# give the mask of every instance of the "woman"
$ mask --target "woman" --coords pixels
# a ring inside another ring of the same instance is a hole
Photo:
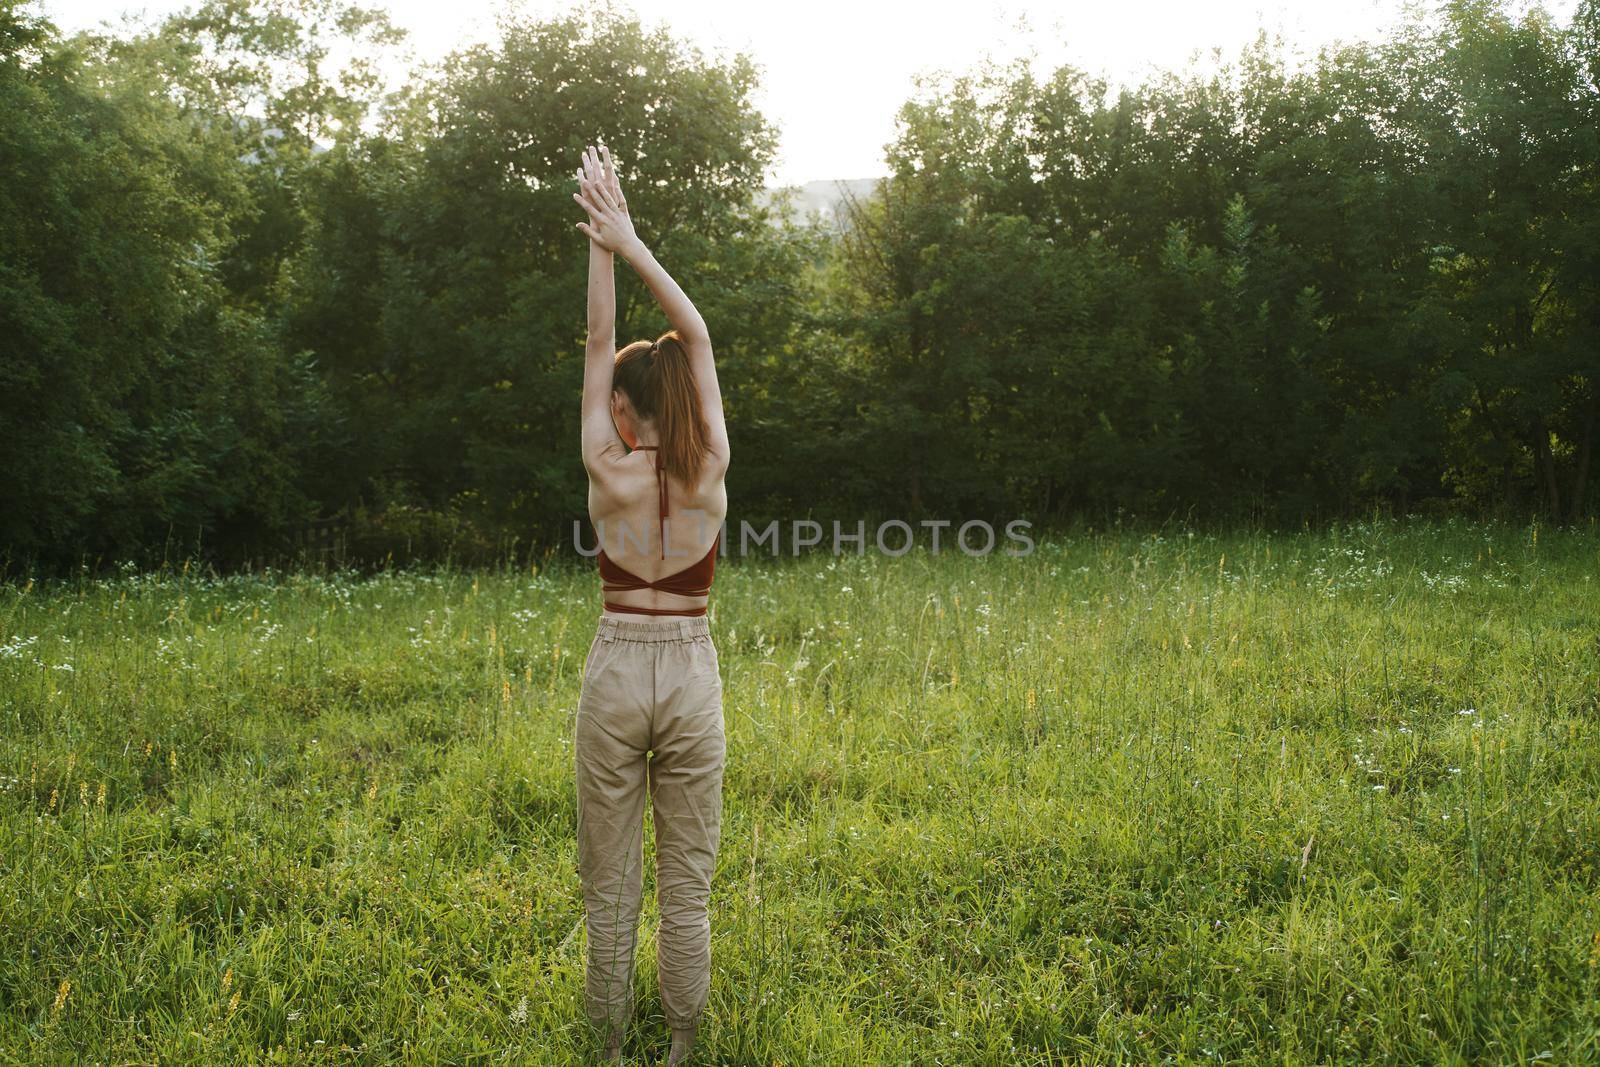
[[[655,823],[659,911],[657,957],[662,1005],[673,1034],[669,1065],[688,1057],[708,992],[710,955],[707,901],[719,841],[724,740],[719,666],[705,613],[726,502],[724,479],[730,452],[707,325],[688,298],[637,237],[608,151],[602,163],[592,146],[585,153],[576,198],[590,218],[576,226],[589,236],[588,327],[582,402],[582,455],[589,477],[589,512],[601,544],[599,566],[606,599],[585,667],[575,729],[578,857],[587,921],[586,1012],[605,1035],[607,1059],[620,1059],[621,1034],[631,1014],[633,958],[642,884],[642,817],[647,784]],[[615,351],[613,254],[622,256],[644,280],[673,326],[654,342],[637,341]]]

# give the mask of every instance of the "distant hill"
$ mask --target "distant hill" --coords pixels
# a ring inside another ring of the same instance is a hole
[[[797,221],[830,224],[836,221],[835,212],[847,192],[864,200],[872,195],[878,182],[878,178],[832,179],[812,181],[799,185],[768,187],[756,196],[756,203],[767,207],[782,191],[793,191],[793,205]]]

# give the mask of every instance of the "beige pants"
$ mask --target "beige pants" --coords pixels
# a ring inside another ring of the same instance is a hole
[[[588,950],[585,986],[585,1010],[594,1025],[620,1027],[630,1019],[634,953],[642,890],[642,820],[647,782],[651,798],[656,839],[656,880],[660,915],[656,954],[663,1011],[670,1026],[685,1028],[695,1023],[707,1001],[710,966],[710,935],[707,905],[720,835],[721,787],[725,748],[719,663],[706,618],[621,620],[602,616],[585,667],[575,726],[578,867],[585,901]]]

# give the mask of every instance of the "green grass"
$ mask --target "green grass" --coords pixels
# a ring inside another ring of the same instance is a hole
[[[726,562],[713,597],[729,742],[722,845],[712,899],[713,983],[698,1062],[749,1064],[1192,1062],[1580,1063],[1600,1061],[1600,549],[1594,529],[1371,522],[1291,535],[1082,531],[1045,542],[1028,558],[909,555]],[[186,571],[0,588],[0,1061],[581,1063],[593,1049],[580,1010],[583,940],[573,837],[572,716],[600,596],[591,570],[571,562],[533,573],[278,574],[217,579]],[[653,964],[654,884],[647,880],[629,1058],[654,1063],[666,1052]]]

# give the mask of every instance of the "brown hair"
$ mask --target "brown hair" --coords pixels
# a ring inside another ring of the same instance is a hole
[[[625,393],[638,417],[655,421],[660,435],[658,458],[664,470],[691,484],[696,482],[710,447],[700,397],[682,340],[674,329],[652,342],[637,340],[616,353],[612,385]]]

